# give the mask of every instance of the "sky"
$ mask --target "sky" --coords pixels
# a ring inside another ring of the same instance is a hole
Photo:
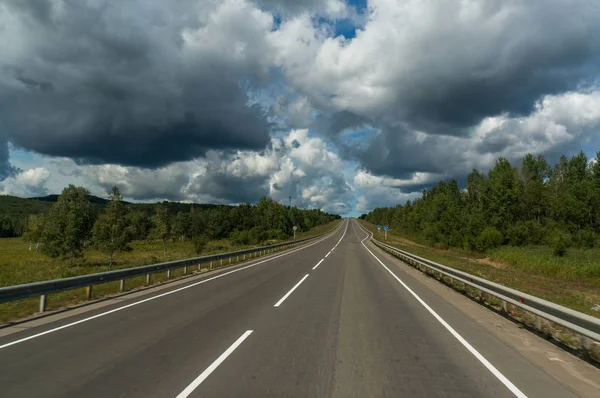
[[[589,0],[211,0],[0,0],[0,193],[28,197],[59,193],[68,184],[84,185],[93,194],[105,197],[112,186],[117,185],[126,199],[134,201],[166,200],[231,204],[254,202],[263,196],[302,207],[355,216],[379,206],[391,206],[418,198],[423,190],[442,180],[462,180],[474,168],[487,172],[501,156],[517,164],[526,153],[543,154],[551,161],[583,151],[591,158],[600,148],[600,2]]]

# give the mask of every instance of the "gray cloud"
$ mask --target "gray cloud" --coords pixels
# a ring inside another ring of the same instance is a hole
[[[15,43],[2,51],[9,54],[0,63],[0,118],[10,139],[15,145],[47,155],[70,157],[82,163],[113,163],[154,167],[204,155],[208,149],[262,149],[268,143],[270,126],[263,111],[258,105],[250,106],[243,81],[262,80],[265,70],[261,63],[263,34],[270,26],[270,17],[260,14],[249,14],[243,9],[233,10],[224,5],[217,12],[213,3],[199,5],[191,1],[178,2],[174,5],[137,1],[100,7],[91,2],[63,2],[60,7],[48,1],[18,0],[2,5],[5,18],[13,18],[4,34],[15,36]],[[229,44],[244,45],[244,52],[235,56]],[[213,12],[214,20],[207,20],[209,12]]]
[[[530,115],[537,100],[543,96],[577,89],[582,83],[594,81],[600,72],[600,40],[600,4],[592,2],[553,0],[542,2],[500,1],[458,2],[447,0],[427,3],[411,2],[402,5],[384,0],[373,0],[370,4],[376,12],[371,15],[362,33],[350,42],[322,37],[322,31],[305,29],[301,31],[304,40],[298,45],[299,56],[282,61],[287,77],[297,88],[328,114],[337,110],[344,119],[341,125],[328,115],[332,129],[339,130],[353,120],[342,111],[356,115],[355,125],[363,124],[362,116],[393,126],[402,124],[410,129],[424,130],[437,135],[468,135],[469,129],[485,117],[506,113],[513,117]]]
[[[18,170],[10,164],[9,159],[9,152],[7,143],[2,141],[0,135],[0,182],[7,178],[15,175]]]

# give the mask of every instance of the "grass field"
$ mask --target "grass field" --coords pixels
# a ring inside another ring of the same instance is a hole
[[[86,249],[82,258],[77,258],[72,266],[65,260],[51,258],[43,254],[28,250],[28,244],[20,238],[1,238],[0,243],[0,287],[108,271],[108,255],[93,249]],[[168,242],[166,256],[163,255],[162,241],[136,241],[131,244],[132,251],[120,253],[114,255],[112,270],[168,261],[197,257],[191,242]],[[22,300],[0,304],[0,323],[30,315],[38,311],[39,297]],[[49,295],[48,308],[54,309],[83,301],[86,295],[82,288]],[[232,246],[228,240],[216,240],[209,242],[201,255],[207,255],[244,249],[252,246]],[[308,232],[297,233],[296,239],[314,236],[331,230],[341,222],[337,220],[330,223],[318,226]],[[118,291],[118,282],[94,286],[93,291],[96,298],[112,294]],[[145,285],[145,277],[126,279],[126,285],[128,289]],[[152,283],[166,281],[166,274],[152,274]],[[172,271],[172,278],[184,274],[182,269]],[[273,241],[268,244],[278,243]]]
[[[456,249],[440,250],[410,241],[389,231],[387,243],[417,255],[481,277],[594,316],[600,317],[600,312],[593,310],[594,305],[600,305],[600,249],[581,249],[569,248],[566,257],[553,257],[551,248],[544,246],[510,247],[504,246],[485,254],[474,253]],[[373,232],[378,240],[385,241],[383,232],[378,235],[375,225],[360,220],[362,225]]]

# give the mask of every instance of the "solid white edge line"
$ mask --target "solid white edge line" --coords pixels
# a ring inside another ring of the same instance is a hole
[[[310,247],[327,239],[337,232],[337,228],[341,228],[341,223],[330,235],[310,244],[301,247],[261,261],[227,272],[211,277],[189,285],[138,301],[86,318],[48,330],[20,339],[1,345],[0,344],[0,349],[2,349],[48,334],[70,327],[107,315],[147,302],[159,298],[211,281],[233,273],[241,271],[264,263],[293,253]]]
[[[182,391],[176,398],[186,398],[225,360],[228,356],[232,354],[235,349],[241,345],[246,338],[250,336],[253,332],[252,330],[248,330],[240,337],[224,352],[205,370]]]
[[[274,307],[278,307],[292,294],[294,290],[298,288],[301,283],[309,277],[309,274],[306,274],[297,284],[280,299],[274,306]]]
[[[382,262],[371,250],[366,247],[364,240],[360,242],[366,250],[404,287],[429,313],[437,320],[474,356],[500,381],[518,398],[527,398],[527,396],[521,391],[499,371],[484,357],[468,342],[457,332],[426,303]]]
[[[315,270],[324,260],[325,259],[322,259],[311,269]]]

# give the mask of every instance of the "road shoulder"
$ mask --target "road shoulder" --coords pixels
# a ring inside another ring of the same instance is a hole
[[[600,370],[528,331],[520,328],[514,323],[488,309],[406,264],[369,242],[368,246],[377,255],[385,258],[406,273],[475,322],[496,338],[513,347],[518,351],[530,362],[572,390],[585,397],[597,397],[600,390]]]

